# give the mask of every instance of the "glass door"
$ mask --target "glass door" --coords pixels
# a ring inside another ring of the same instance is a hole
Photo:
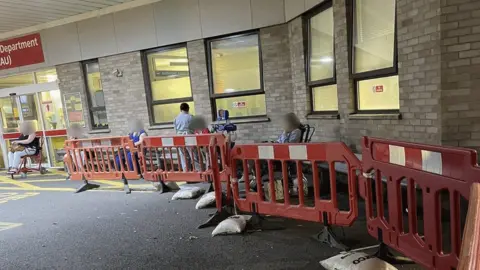
[[[66,133],[66,126],[63,107],[60,90],[52,90],[38,93],[41,106],[41,110],[44,128],[44,132],[47,144],[46,148],[49,156],[50,163],[52,167],[63,167],[63,158],[66,152],[64,150],[64,143],[67,138]]]
[[[14,133],[18,132],[18,125],[20,121],[20,116],[17,104],[17,99],[14,97],[4,97],[0,99],[0,109],[2,132],[1,152],[0,163],[0,168],[6,168],[7,156],[8,150],[10,146],[8,135],[10,133]]]
[[[1,144],[0,168],[5,168],[7,153],[11,140],[17,139],[20,135],[18,128],[21,121],[31,121],[35,125],[37,130],[36,134],[42,138],[42,166],[47,167],[63,167],[64,143],[66,139],[66,128],[60,91],[58,90],[51,90],[38,93],[20,95],[0,98],[0,110],[2,129],[1,135],[4,139]]]

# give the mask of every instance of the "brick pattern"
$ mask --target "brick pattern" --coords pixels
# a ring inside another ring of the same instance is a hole
[[[446,145],[468,147],[480,149],[480,94],[478,87],[480,79],[480,2],[476,0],[448,0],[442,2],[441,12],[442,58],[441,94],[442,114],[442,142]]]
[[[310,112],[310,89],[306,87],[305,64],[305,39],[302,18],[296,18],[286,24],[260,29],[267,113],[272,122],[240,123],[237,141],[241,143],[275,139],[282,130],[280,118],[283,114],[293,111],[303,120],[318,128],[314,141],[325,141],[340,140],[359,150],[361,137],[365,135],[416,142],[480,148],[480,108],[479,104],[480,93],[474,89],[480,80],[480,7],[478,0],[397,0],[398,72],[400,83],[400,112],[403,119],[396,119],[389,116],[364,116],[360,118],[355,113],[355,84],[352,78],[349,63],[349,55],[346,0],[333,0],[336,68],[340,119],[307,116]],[[134,116],[143,120],[151,135],[172,134],[173,130],[157,130],[148,127],[148,114],[140,51],[101,58],[100,62],[108,116],[112,135],[127,133],[126,117]],[[209,91],[204,40],[195,40],[187,43],[193,97],[197,114],[206,116],[210,121],[212,102]],[[63,93],[81,92],[84,100],[85,118],[88,123],[84,82],[80,62],[57,66],[60,88]],[[124,71],[124,76],[119,78],[112,75],[115,68]]]
[[[355,84],[350,75],[348,41],[346,0],[333,0],[335,39],[335,51],[340,120],[323,119],[309,121],[320,130],[319,140],[341,140],[353,148],[360,149],[360,141],[362,136],[373,136],[410,141],[437,144],[441,143],[440,100],[440,74],[441,68],[440,61],[440,34],[439,30],[440,18],[438,11],[440,7],[440,0],[409,0],[397,1],[397,15],[398,63],[400,83],[400,111],[403,120],[397,120],[391,117],[383,116],[368,116],[360,118],[351,116],[355,111]]]
[[[149,121],[148,114],[141,56],[140,52],[129,53],[99,58],[99,63],[103,89],[104,93],[109,127],[111,131],[110,136],[129,134],[128,125],[128,119],[136,118],[142,121],[147,128]],[[113,72],[117,69],[123,72],[123,77],[117,77]]]
[[[204,40],[195,40],[197,41],[188,42],[187,47],[189,63],[190,76],[193,96],[196,114],[204,116],[207,120],[207,122],[212,122],[212,106],[209,93],[209,85],[208,76],[205,44]]]
[[[263,75],[267,114],[271,119],[271,124],[266,127],[268,133],[258,134],[258,138],[267,135],[271,139],[276,139],[279,133],[282,129],[282,116],[295,110],[292,103],[293,97],[291,75],[291,65],[289,57],[289,32],[288,25],[280,25],[262,29],[260,32],[261,48],[263,64]]]
[[[58,78],[59,89],[61,90],[62,96],[62,100],[64,111],[65,118],[67,118],[66,106],[64,103],[63,94],[69,94],[80,93],[82,101],[84,116],[85,124],[84,133],[86,133],[90,130],[89,125],[89,118],[84,78],[81,62],[76,62],[74,63],[65,64],[56,66],[56,70]]]
[[[294,113],[299,117],[301,121],[305,121],[307,116],[310,112],[310,95],[307,90],[306,81],[305,56],[304,55],[305,50],[304,41],[306,38],[303,33],[303,21],[301,17],[292,20],[289,24],[289,37],[291,72],[293,91],[293,99]]]

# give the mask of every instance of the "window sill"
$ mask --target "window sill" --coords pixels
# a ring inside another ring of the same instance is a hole
[[[230,122],[234,124],[245,124],[254,123],[269,122],[271,121],[270,118],[269,118],[265,116],[260,116],[262,117],[255,117],[240,119],[230,119]],[[224,122],[226,121],[222,121],[220,122]]]
[[[331,119],[336,120],[340,119],[340,115],[336,113],[328,114],[317,114],[314,113],[307,115],[307,119]]]
[[[349,119],[356,120],[397,120],[401,119],[401,114],[399,113],[386,113],[382,114],[350,114]]]
[[[112,131],[109,129],[100,129],[96,130],[92,130],[87,133],[89,134],[104,134],[109,133]]]
[[[173,124],[157,124],[159,125],[154,125],[148,128],[148,130],[161,130],[172,129],[174,128]]]

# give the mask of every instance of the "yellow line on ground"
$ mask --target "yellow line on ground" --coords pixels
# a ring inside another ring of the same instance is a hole
[[[0,222],[0,231],[6,230],[21,226],[24,224],[20,223],[14,223]]]
[[[64,179],[52,179],[50,180],[32,180],[20,181],[18,182],[27,183],[34,183],[51,182],[68,182]]]
[[[1,190],[14,191],[54,191],[74,191],[77,189],[71,188],[43,188],[37,187],[31,188],[13,187],[0,187],[0,192]]]
[[[20,187],[26,189],[32,189],[39,188],[35,186],[30,184],[21,182],[16,180],[13,180],[5,176],[0,176],[0,182],[11,184],[15,186]]]
[[[92,180],[92,182],[94,182],[102,184],[106,184],[116,188],[122,188],[124,187],[124,183],[121,181],[105,180]]]
[[[18,200],[34,196],[39,194],[41,193],[29,192],[28,192],[26,193],[21,194],[17,193],[8,193],[8,196],[4,196],[0,197],[0,204],[5,203],[12,200]]]

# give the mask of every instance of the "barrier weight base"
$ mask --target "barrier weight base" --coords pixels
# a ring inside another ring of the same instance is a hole
[[[247,231],[253,232],[256,231],[280,230],[283,230],[287,228],[278,223],[280,222],[278,222],[270,221],[263,217],[257,214],[254,214],[251,218],[247,224]]]
[[[78,193],[86,191],[91,189],[95,189],[100,187],[100,185],[94,184],[89,183],[88,181],[84,180],[84,184],[75,191],[75,193]]]
[[[231,207],[224,206],[220,212],[218,211],[211,216],[206,222],[198,226],[198,229],[201,229],[218,225],[221,222],[229,217],[233,215],[233,211],[232,211]]]
[[[123,178],[124,186],[124,190],[126,194],[131,194],[131,190],[129,186],[128,181],[125,176],[121,177]]]
[[[327,244],[331,247],[344,251],[346,251],[350,249],[342,243],[340,241],[336,235],[333,231],[330,226],[326,225],[320,233],[314,236],[315,240],[325,244]]]
[[[386,244],[382,243],[380,243],[379,247],[376,253],[375,254],[376,257],[389,263],[393,265],[406,264],[410,264],[415,263],[410,259],[405,257],[399,256],[395,256],[395,255],[391,253],[389,248]]]

